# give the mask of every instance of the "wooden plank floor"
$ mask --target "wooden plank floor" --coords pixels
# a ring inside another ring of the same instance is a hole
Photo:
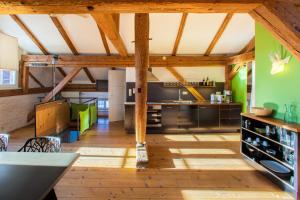
[[[199,200],[218,199],[235,200],[240,199],[244,200],[257,199],[261,200],[292,199],[290,195],[283,191],[245,162],[239,153],[239,134],[178,134],[174,135],[160,134],[147,136],[150,154],[149,168],[141,170],[135,168],[135,136],[125,134],[122,123],[111,123],[108,127],[103,121],[82,137],[80,141],[70,144],[63,144],[63,152],[78,152],[82,155],[57,185],[55,189],[60,200],[74,200],[78,199],[85,200],[119,199],[124,200],[142,199],[189,200]],[[11,136],[9,150],[14,151],[21,147],[25,140],[33,135],[33,126],[13,132]]]

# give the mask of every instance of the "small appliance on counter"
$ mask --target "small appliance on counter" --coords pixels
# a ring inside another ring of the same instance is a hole
[[[232,101],[232,92],[229,90],[224,90],[224,92],[223,96],[221,92],[218,92],[211,94],[211,102],[214,103],[223,103],[221,102],[231,103]]]
[[[227,103],[231,103],[232,101],[232,91],[230,90],[224,90],[224,101]]]

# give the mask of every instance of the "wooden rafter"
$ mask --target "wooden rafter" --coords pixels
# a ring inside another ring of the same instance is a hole
[[[289,50],[299,61],[300,59],[300,13],[298,8],[291,2],[286,2],[276,0],[272,1],[268,1],[264,2],[264,6],[259,7],[249,13],[256,21],[261,23],[265,27]]]
[[[262,4],[263,0],[243,0],[239,1],[235,0],[220,0],[216,1],[208,0],[184,0],[186,1],[178,0],[159,0],[161,1],[153,0],[141,0],[137,1],[127,0],[99,1],[94,1],[88,0],[84,1],[80,0],[53,0],[49,1],[41,0],[36,0],[32,1],[26,0],[22,1],[18,0],[2,0],[0,7],[0,14],[52,14],[67,14],[72,13],[77,14],[81,13],[82,14],[98,12],[109,13],[160,13],[164,12],[171,13],[185,12],[196,13],[228,13],[232,12],[241,13],[247,13]]]
[[[114,18],[112,14],[94,13],[92,15],[97,24],[105,34],[110,40],[114,46],[121,56],[127,56],[128,54],[126,48],[122,39],[120,35]]]
[[[29,72],[30,79],[31,77],[33,81],[37,83],[40,87],[44,88],[45,86],[32,74],[29,70],[28,74]]]
[[[236,64],[232,69],[229,75],[229,80],[232,80],[233,78],[239,71],[240,70],[245,66],[245,63],[238,63],[240,64]]]
[[[119,56],[106,56],[84,55],[75,56],[73,55],[59,55],[55,66],[58,67],[135,67],[134,56],[123,57]],[[226,66],[228,61],[228,57],[224,56],[165,56],[153,55],[149,57],[151,67],[155,67],[176,66],[180,67],[184,66],[188,67],[211,66]],[[51,66],[52,56],[40,55],[23,55],[22,60],[27,67],[30,66],[30,63],[39,62],[46,63]]]
[[[52,16],[50,15],[52,21],[56,27],[57,29],[60,33],[62,37],[71,51],[74,55],[79,55],[79,54],[73,43],[66,32],[59,20],[58,17],[54,16]]]
[[[178,73],[174,67],[166,67],[167,70],[180,82],[181,82],[184,86],[186,82],[184,78]],[[195,97],[197,101],[203,101],[205,100],[203,96],[193,87],[189,86],[185,86],[186,89]]]
[[[240,54],[246,53],[250,51],[253,51],[255,47],[255,37],[253,37],[249,42],[240,52]]]
[[[58,82],[60,83],[55,86],[57,87],[54,87],[52,91],[51,91],[46,95],[42,101],[43,102],[47,102],[49,101],[57,94],[67,85],[69,81],[73,79],[79,72],[82,68],[74,68],[71,72],[67,74],[67,76],[62,79],[62,81]]]
[[[25,33],[35,44],[41,51],[43,54],[48,55],[49,53],[48,51],[36,37],[30,30],[23,22],[18,16],[13,14],[14,15],[10,15],[11,17]],[[59,68],[60,73],[61,73],[64,77],[66,73],[65,73],[63,69]]]
[[[177,35],[173,49],[172,54],[174,57],[177,53],[178,47],[180,43],[181,39],[184,29],[186,22],[186,20],[188,15],[187,13],[183,13],[182,16],[180,24]]]
[[[108,44],[106,37],[104,33],[98,25],[98,28],[100,33],[101,39],[105,49],[107,57],[108,56],[112,55],[111,54]]]
[[[35,44],[42,52],[43,54],[48,55],[49,53],[48,51],[36,37],[30,30],[17,15],[10,15],[11,17],[18,25],[26,34]]]
[[[63,27],[59,20],[56,16],[50,16],[52,20],[52,21],[60,33],[67,45],[74,55],[79,55],[79,53],[71,40]],[[84,68],[84,71],[87,76],[92,83],[95,83],[95,80],[90,72],[87,68]]]
[[[190,86],[185,86],[185,81],[183,77],[177,72],[175,68],[170,65],[169,64],[166,68],[178,81],[182,83],[187,90],[199,101],[203,101],[204,99],[204,98],[200,93],[199,91],[194,88]],[[172,53],[173,56],[176,56],[179,44],[182,36],[186,21],[187,17],[187,13],[183,13],[182,16],[176,39],[175,42]]]
[[[230,21],[233,16],[233,14],[232,13],[228,13],[224,19],[224,20],[221,25],[219,29],[213,39],[209,46],[204,55],[208,56],[209,55],[210,55],[213,49],[221,37],[226,28]]]
[[[228,63],[226,64],[230,65],[235,64],[239,64],[251,61],[255,59],[255,52],[253,51],[252,51],[238,55],[234,56],[228,58]]]

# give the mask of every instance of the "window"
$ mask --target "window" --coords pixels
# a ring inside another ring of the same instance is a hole
[[[0,86],[16,86],[16,77],[17,71],[14,70],[0,69]]]
[[[109,105],[108,99],[98,99],[98,110],[101,111],[108,111]]]

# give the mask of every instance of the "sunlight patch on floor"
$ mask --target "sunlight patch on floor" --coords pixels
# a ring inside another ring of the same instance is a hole
[[[199,141],[212,142],[225,142],[223,141],[232,142],[239,142],[240,140],[240,136],[237,134],[222,134],[218,135],[214,134],[192,134],[188,135],[164,135],[165,138],[169,141],[174,141],[195,142]]]
[[[80,156],[77,161],[72,165],[75,167],[88,167],[107,168],[135,168],[136,166],[136,158],[130,158],[116,157],[112,157],[84,156]]]
[[[258,196],[260,199],[269,200],[274,200],[278,199],[283,200],[289,200],[293,199],[290,195],[285,192],[265,191],[245,191],[223,190],[213,189],[211,190],[183,190],[181,191],[183,199],[186,200],[206,200],[210,199],[215,200],[221,199],[240,200],[248,200],[257,199]]]
[[[118,157],[134,157],[136,156],[136,152],[135,148],[120,148],[102,147],[79,147],[76,153],[80,153],[80,155],[91,156],[101,156]]]
[[[244,170],[249,171],[255,170],[254,168],[247,164],[244,160],[240,159],[235,159],[205,158],[179,158],[177,159],[173,159],[173,163],[176,169],[189,169],[210,170],[216,170],[220,171],[225,170],[235,170],[242,171]]]
[[[169,150],[171,153],[185,155],[199,155],[203,154],[212,155],[220,154],[225,155],[231,155],[236,154],[235,152],[230,149],[223,149],[207,148],[208,149],[200,148],[196,148],[190,149],[184,148],[170,148]]]

